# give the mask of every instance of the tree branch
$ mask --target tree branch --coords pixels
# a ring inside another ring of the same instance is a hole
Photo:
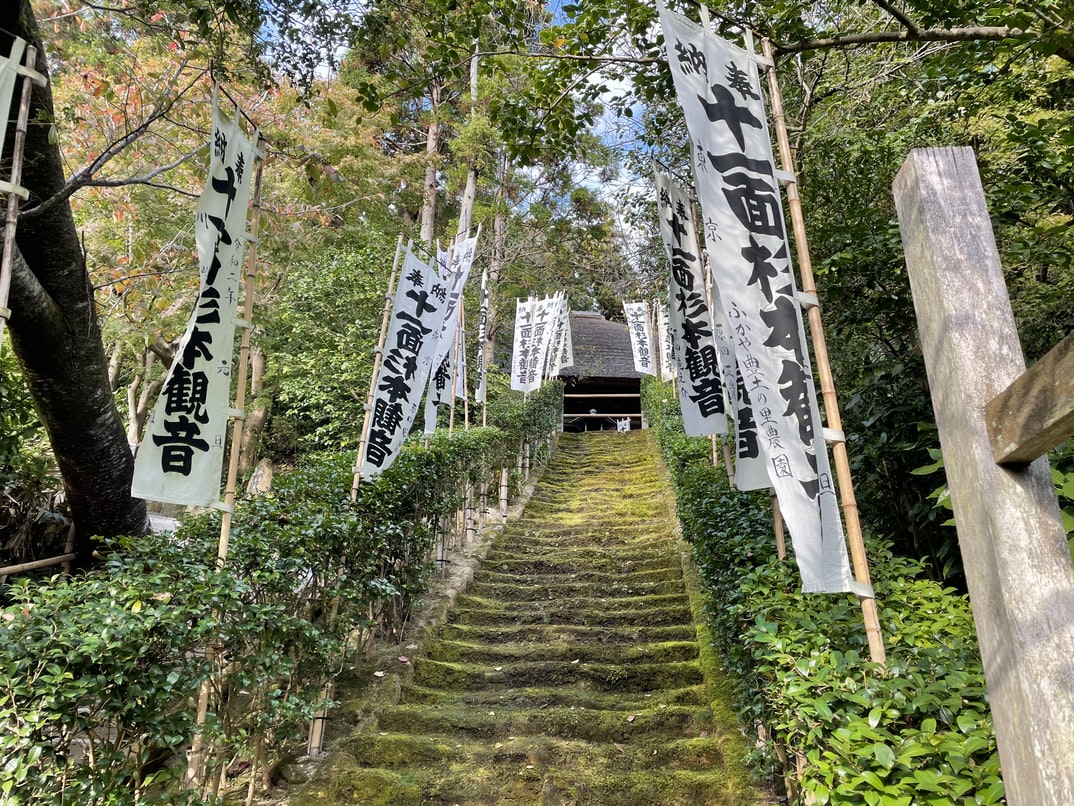
[[[910,34],[916,35],[920,33],[920,27],[915,23],[901,11],[885,0],[873,0],[874,4],[879,7],[899,22],[903,26],[905,27]]]
[[[173,94],[172,89],[187,64],[186,59],[179,64],[150,113],[138,126],[113,142],[89,164],[72,174],[60,191],[36,205],[20,212],[20,221],[32,221],[45,215],[55,207],[65,202],[80,189],[95,183],[103,183],[107,180],[93,180],[94,175],[110,161],[146,133],[153,124],[167,114],[178,100],[201,78],[201,73],[195,76],[184,88]],[[158,169],[150,174],[150,178],[163,171]],[[184,155],[176,165],[187,159],[191,155]],[[118,183],[121,184],[134,184],[136,180]],[[98,186],[109,186],[104,183]]]
[[[852,47],[860,45],[893,42],[931,41],[950,42],[1014,39],[1039,36],[1038,32],[1005,26],[999,27],[980,26],[963,28],[918,30],[916,34],[909,31],[884,31],[855,33],[775,46],[775,50],[778,55],[784,55],[831,48]]]

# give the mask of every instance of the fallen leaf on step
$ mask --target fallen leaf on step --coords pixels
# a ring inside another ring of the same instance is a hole
[[[396,659],[400,662],[405,664],[409,663],[409,659],[407,656],[403,656],[401,655]]]
[[[636,718],[638,714],[632,714],[627,717],[627,721],[632,723]]]
[[[379,670],[373,672],[373,676],[378,678],[382,678],[386,675],[386,671]]]

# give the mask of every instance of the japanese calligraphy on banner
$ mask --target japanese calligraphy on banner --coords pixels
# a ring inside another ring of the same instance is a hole
[[[756,66],[750,54],[723,41],[658,3],[673,79],[695,150],[695,171],[714,276],[731,326],[736,359],[754,413],[761,451],[791,534],[805,592],[858,591],[850,571],[805,342],[801,313],[796,298],[778,184]]]
[[[685,432],[691,436],[728,433],[726,396],[719,353],[715,343],[711,315],[708,304],[700,248],[690,202],[684,191],[663,172],[655,173],[661,231],[671,266],[671,277],[669,287],[669,327],[676,361],[676,374]]]
[[[459,330],[460,301],[471,270],[476,252],[477,236],[460,241],[446,253],[437,250],[441,278],[448,291],[443,324],[436,339],[432,362],[433,371],[430,376],[424,416],[424,432],[430,436],[436,428],[436,407],[449,401],[448,390],[454,377],[463,374],[456,369],[456,340]]]
[[[26,43],[23,39],[15,37],[9,55],[0,58],[0,121],[4,125],[0,125],[0,153],[3,153],[8,120],[13,117],[10,113],[13,95],[18,76],[18,70],[24,58]]]
[[[486,345],[488,325],[489,307],[488,275],[486,270],[482,275],[480,293],[480,301],[478,325],[478,336],[477,341],[478,345],[475,390],[474,400],[478,403],[485,403],[487,395],[486,360]]]
[[[409,243],[394,300],[389,328],[385,339],[384,356],[375,386],[376,390],[371,413],[369,435],[359,462],[359,474],[365,478],[371,478],[386,470],[394,461],[405,438],[414,422],[431,370],[437,334],[442,330],[448,296],[448,288],[438,272],[415,256]]]
[[[552,377],[557,376],[565,369],[574,365],[573,349],[573,340],[570,326],[569,303],[565,292],[561,291],[554,296],[556,303],[549,350],[547,376]]]
[[[676,379],[676,373],[673,352],[673,345],[669,319],[668,307],[660,304],[655,299],[653,305],[657,318],[657,343],[659,347],[659,357],[660,377],[664,382]]]
[[[236,121],[224,121],[214,101],[212,142],[208,182],[196,209],[195,232],[201,279],[199,294],[189,322],[148,423],[146,433],[136,455],[132,495],[144,499],[181,504],[208,506],[218,502],[227,423],[243,246],[256,148],[242,133]]]
[[[516,310],[512,356],[510,389],[526,392],[538,390],[540,383],[539,375],[530,373],[531,359],[534,352],[534,344],[533,327],[536,303],[534,299],[516,299]]]
[[[624,302],[623,306],[626,318],[632,349],[635,370],[643,374],[656,375],[656,365],[652,347],[652,337],[649,313],[648,302]]]

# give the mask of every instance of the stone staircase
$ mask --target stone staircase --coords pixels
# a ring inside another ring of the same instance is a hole
[[[333,753],[303,793],[291,801],[297,806],[325,803],[400,806],[412,804],[516,804],[527,806],[686,806],[756,803],[757,798],[741,765],[742,739],[733,725],[716,725],[691,606],[670,510],[669,491],[645,432],[562,435],[559,448],[522,516],[497,538],[467,591],[458,597],[446,623],[405,659],[413,674],[399,682],[396,696],[373,698],[363,729],[333,743]]]

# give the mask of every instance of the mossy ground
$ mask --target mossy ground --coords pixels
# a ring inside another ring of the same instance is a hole
[[[682,551],[669,510],[670,492],[645,432],[563,435],[558,451],[521,517],[498,537],[468,591],[458,598],[445,626],[408,650],[399,675],[387,675],[341,710],[354,726],[350,735],[337,735],[330,758],[303,792],[291,799],[294,806],[321,804],[523,804],[527,806],[689,806],[757,803],[758,798],[740,761],[745,747],[721,692],[712,654],[698,644],[696,594],[684,580]]]

